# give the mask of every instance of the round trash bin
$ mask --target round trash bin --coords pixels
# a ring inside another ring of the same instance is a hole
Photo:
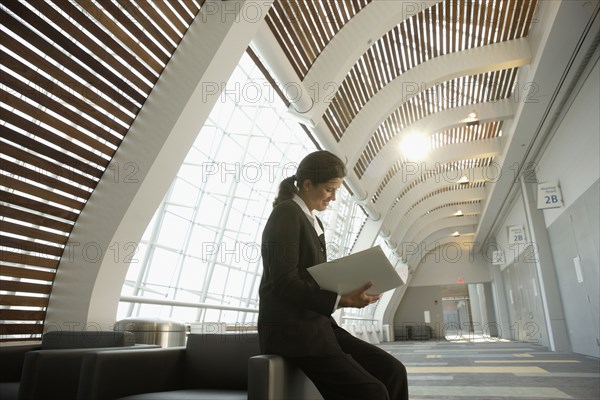
[[[186,325],[180,322],[171,320],[136,317],[129,317],[116,322],[114,329],[116,331],[127,331],[132,332],[135,336],[135,344],[157,344],[163,347],[169,347],[184,346],[186,337]]]

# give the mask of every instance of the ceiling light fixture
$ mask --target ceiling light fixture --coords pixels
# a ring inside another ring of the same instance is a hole
[[[461,234],[457,231],[456,231],[450,235],[454,237],[459,237],[460,235]]]
[[[478,115],[476,111],[473,111],[468,114],[468,118],[471,120],[476,120]]]
[[[423,135],[415,133],[404,135],[400,145],[400,148],[404,156],[408,159],[412,161],[416,161],[421,160],[426,157],[429,151],[429,146],[428,139]]]
[[[456,182],[459,184],[465,184],[469,183],[469,180],[467,176],[463,176]]]
[[[464,212],[463,214],[462,210],[459,210],[452,215],[460,217],[464,216]]]

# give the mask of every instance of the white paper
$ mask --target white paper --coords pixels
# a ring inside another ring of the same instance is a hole
[[[369,294],[378,294],[396,288],[404,283],[387,258],[379,245],[375,247],[346,256],[329,262],[316,265],[307,269],[310,274],[317,282],[322,289],[328,290],[343,295],[347,294],[352,291],[359,288],[371,280],[374,284],[368,292]]]

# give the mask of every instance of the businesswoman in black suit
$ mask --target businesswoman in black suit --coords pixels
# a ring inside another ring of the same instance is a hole
[[[337,325],[331,315],[338,307],[351,307],[362,308],[378,300],[380,296],[367,293],[372,284],[368,283],[349,294],[343,295],[321,289],[308,272],[307,268],[326,261],[326,248],[322,223],[312,212],[325,210],[329,202],[335,200],[337,191],[342,184],[346,171],[344,164],[338,157],[328,151],[317,151],[306,156],[299,165],[296,174],[283,180],[262,236],[263,275],[259,290],[260,299],[258,325],[261,349],[264,353],[279,354],[300,367],[313,382],[326,400],[401,400],[408,399],[408,391],[406,369],[398,360],[386,352],[362,340],[356,338]]]

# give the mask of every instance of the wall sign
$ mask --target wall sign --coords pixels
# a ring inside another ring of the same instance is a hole
[[[563,205],[561,191],[559,185],[557,181],[550,181],[548,182],[539,183],[538,186],[537,209],[555,208],[562,207]]]
[[[511,245],[515,244],[526,243],[526,237],[523,226],[519,225],[520,226],[509,226],[508,229],[508,244]]]

